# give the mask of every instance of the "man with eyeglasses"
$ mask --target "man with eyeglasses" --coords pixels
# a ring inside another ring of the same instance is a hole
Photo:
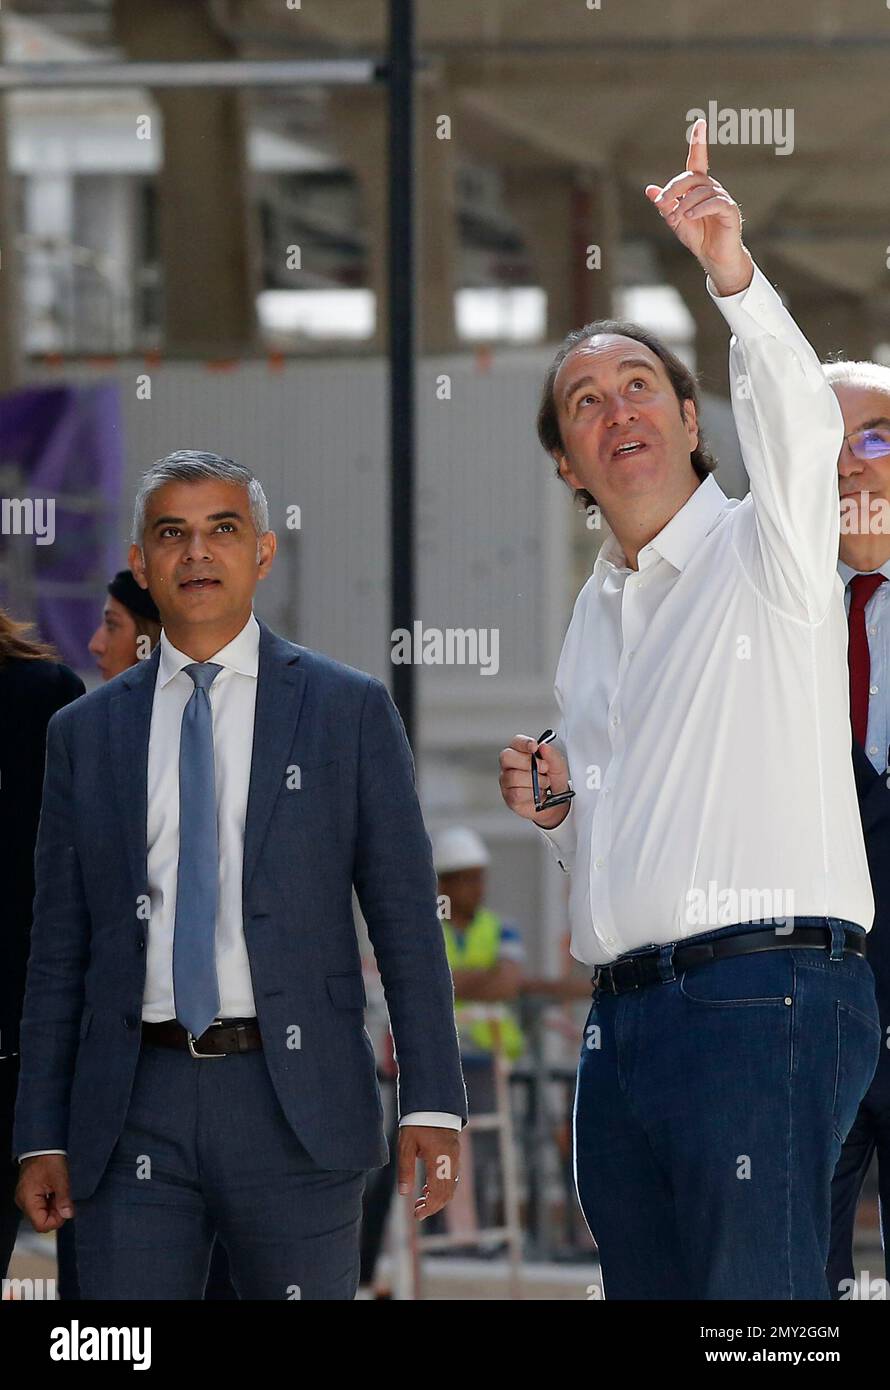
[[[853,1261],[853,1240],[856,1211],[863,1183],[873,1158],[877,1156],[881,1224],[885,1260],[890,1257],[890,953],[890,699],[890,525],[890,367],[869,362],[831,362],[823,367],[843,413],[845,435],[838,459],[841,511],[838,571],[844,583],[849,629],[848,657],[854,768],[876,907],[875,922],[868,943],[868,958],[873,970],[883,1041],[877,1070],[844,1143],[832,1183],[832,1222],[827,1281],[833,1298],[869,1297],[857,1287]]]
[[[593,966],[593,1002],[583,1033],[575,1106],[575,1174],[580,1203],[599,1252],[605,1295],[611,1299],[827,1299],[831,1180],[841,1147],[875,1071],[880,1036],[872,973],[863,951],[874,908],[850,755],[845,619],[836,567],[840,521],[836,460],[843,432],[840,409],[814,352],[743,245],[739,207],[708,171],[703,121],[693,129],[686,171],[646,194],[708,275],[707,290],[731,328],[730,375],[733,411],[751,488],[743,502],[724,496],[702,444],[694,379],[657,338],[632,323],[595,322],[569,335],[547,373],[538,433],[576,497],[600,509],[609,531],[573,612],[554,681],[566,758],[549,737],[516,736],[501,754],[501,791],[508,806],[540,828],[571,878],[572,953]],[[570,772],[575,797],[562,805],[546,805],[547,792],[565,794]],[[536,796],[531,757],[539,760]]]

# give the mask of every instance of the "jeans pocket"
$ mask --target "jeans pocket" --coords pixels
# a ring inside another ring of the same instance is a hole
[[[877,1013],[870,1014],[842,1001],[836,1001],[836,1061],[834,1090],[832,1104],[832,1124],[836,1138],[843,1144],[851,1128],[861,1101],[874,1075],[879,1059],[882,1035]]]
[[[709,962],[685,971],[678,978],[679,991],[684,999],[695,1005],[727,1008],[753,1006],[785,1007],[794,996],[794,973],[790,950],[751,953]]]

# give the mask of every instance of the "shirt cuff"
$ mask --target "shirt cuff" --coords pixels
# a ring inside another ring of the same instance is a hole
[[[573,811],[571,805],[569,813],[560,825],[553,830],[548,830],[534,823],[535,827],[544,838],[562,870],[568,874],[571,869],[576,843],[576,836],[574,826],[572,822]]]
[[[57,1154],[67,1156],[67,1151],[56,1149],[46,1150],[31,1151],[18,1155],[18,1162],[22,1162],[25,1159],[32,1156],[39,1156],[45,1154]]]
[[[399,1123],[400,1127],[408,1124],[435,1127],[439,1127],[460,1130],[464,1126],[461,1117],[447,1112],[411,1112],[400,1118]]]

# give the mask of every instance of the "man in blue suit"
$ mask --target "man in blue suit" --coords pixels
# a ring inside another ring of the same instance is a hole
[[[42,812],[37,845],[34,921],[21,1035],[22,1064],[13,1146],[22,1164],[17,1199],[37,1231],[53,1230],[74,1215],[82,1296],[93,1299],[201,1299],[215,1233],[227,1248],[234,1283],[241,1298],[351,1299],[358,1281],[361,1201],[366,1172],[388,1161],[373,1050],[363,1023],[365,997],[352,911],[353,885],[365,916],[384,985],[399,1064],[399,1189],[411,1191],[418,1156],[427,1175],[414,1215],[427,1218],[451,1199],[458,1178],[459,1132],[467,1112],[431,854],[415,789],[412,756],[399,715],[381,681],[279,637],[252,615],[253,591],[271,568],[276,546],[261,485],[248,469],[215,455],[182,450],[150,468],[137,494],[129,565],[158,605],[165,631],[152,656],[54,716],[49,726]]]
[[[843,1145],[832,1182],[831,1239],[827,1269],[830,1292],[834,1299],[876,1296],[856,1284],[853,1255],[855,1217],[863,1183],[874,1156],[877,1160],[881,1223],[885,1264],[890,1256],[890,912],[890,617],[890,368],[871,362],[834,362],[823,368],[841,405],[845,431],[838,462],[842,518],[838,570],[844,585],[849,629],[848,657],[854,770],[876,909],[868,944],[868,958],[874,974],[882,1040],[877,1069]]]

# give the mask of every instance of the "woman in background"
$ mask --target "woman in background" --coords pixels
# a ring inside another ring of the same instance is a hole
[[[158,611],[149,593],[138,585],[129,570],[119,571],[109,584],[101,622],[90,640],[89,649],[104,680],[108,680],[149,656],[160,639],[161,625]]]
[[[0,1276],[5,1278],[17,1235],[20,1213],[13,1200],[19,1168],[11,1153],[13,1117],[19,1070],[19,1031],[30,937],[34,891],[34,852],[42,796],[47,726],[52,714],[84,693],[84,684],[70,668],[59,662],[51,646],[28,636],[29,624],[17,622],[0,608],[0,850],[3,866],[4,910],[0,917],[0,1168]]]

